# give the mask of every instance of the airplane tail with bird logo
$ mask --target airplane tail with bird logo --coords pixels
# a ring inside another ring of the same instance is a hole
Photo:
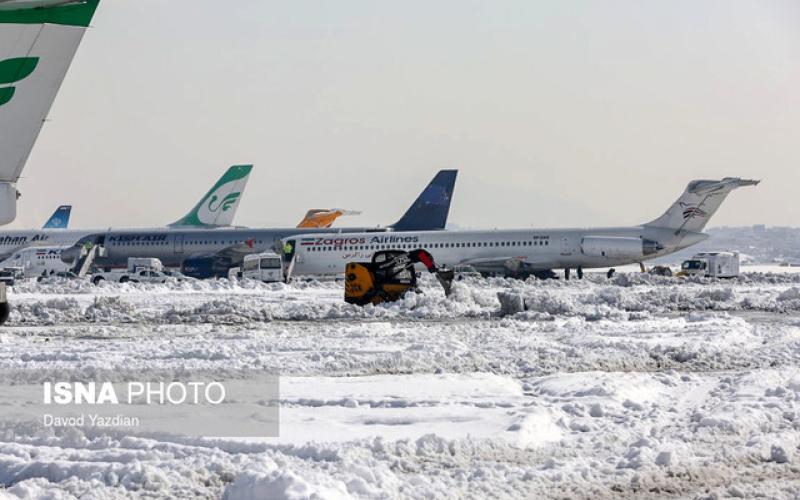
[[[240,203],[244,189],[248,181],[253,165],[237,165],[229,168],[211,189],[187,215],[169,226],[174,227],[195,227],[202,228],[225,227],[230,226]]]
[[[672,229],[677,234],[682,231],[701,232],[730,192],[740,187],[757,185],[760,181],[740,178],[727,177],[720,180],[695,180],[689,183],[681,197],[659,218],[644,225],[650,227]]]

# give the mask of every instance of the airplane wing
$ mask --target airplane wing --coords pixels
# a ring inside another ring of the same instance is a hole
[[[188,258],[196,258],[200,257],[213,258],[221,260],[226,260],[235,263],[241,261],[247,254],[258,253],[254,246],[254,240],[250,239],[243,242],[230,245],[215,252],[193,255]]]
[[[223,277],[227,276],[228,270],[241,264],[246,255],[258,252],[255,247],[253,238],[242,242],[236,243],[212,253],[195,254],[190,256],[184,260],[183,271],[187,276],[203,279],[222,276]]]

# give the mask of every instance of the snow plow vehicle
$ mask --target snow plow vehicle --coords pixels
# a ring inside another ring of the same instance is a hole
[[[422,264],[430,273],[435,274],[439,283],[443,286],[446,296],[450,294],[451,287],[454,276],[453,270],[445,268],[437,268],[430,253],[422,249],[410,251],[393,250],[381,251],[374,253],[371,262],[351,262],[346,265],[345,274],[345,301],[352,304],[363,305],[397,301],[408,291],[417,290],[417,276],[415,270],[415,264]]]

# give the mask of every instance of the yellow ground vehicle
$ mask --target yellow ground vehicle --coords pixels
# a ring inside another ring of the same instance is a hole
[[[357,305],[377,304],[400,299],[408,290],[417,290],[417,280],[414,264],[419,263],[424,265],[428,271],[434,274],[445,289],[445,293],[449,295],[454,274],[452,270],[436,267],[432,257],[427,251],[420,249],[408,252],[397,250],[391,250],[376,252],[370,262],[363,262],[347,263],[345,273],[345,301]]]

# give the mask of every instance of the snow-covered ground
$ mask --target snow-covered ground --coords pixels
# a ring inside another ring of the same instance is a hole
[[[66,283],[54,285],[20,284],[10,296],[15,309],[0,335],[0,373],[6,383],[29,386],[51,378],[129,380],[145,372],[173,378],[203,372],[223,377],[233,370],[281,374],[281,436],[276,438],[222,439],[171,436],[127,436],[117,431],[46,431],[5,421],[0,429],[0,497],[95,498],[142,497],[279,498],[493,497],[620,498],[643,496],[668,498],[747,497],[798,498],[800,487],[800,275],[762,267],[734,280],[677,280],[624,272],[611,281],[596,273],[581,281],[528,281],[470,279],[455,284],[453,296],[446,298],[433,280],[424,280],[425,291],[395,304],[361,308],[343,303],[341,282],[316,282],[270,285],[221,281],[159,285]]]

